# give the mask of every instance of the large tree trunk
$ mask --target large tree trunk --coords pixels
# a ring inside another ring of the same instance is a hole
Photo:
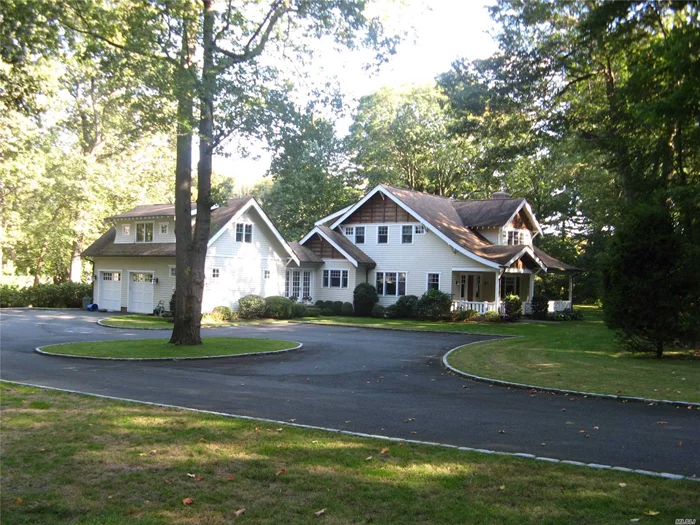
[[[83,239],[82,235],[73,242],[69,271],[69,278],[71,282],[80,283],[82,279],[82,260],[81,256]]]
[[[175,207],[176,221],[175,225],[176,247],[176,296],[174,318],[174,328],[170,340],[171,344],[185,345],[200,344],[200,314],[193,309],[191,297],[191,262],[192,234],[191,217],[192,153],[193,93],[188,87],[190,80],[188,71],[194,52],[189,22],[184,20],[183,39],[181,54],[181,73],[178,79],[178,122],[176,152],[176,182]]]

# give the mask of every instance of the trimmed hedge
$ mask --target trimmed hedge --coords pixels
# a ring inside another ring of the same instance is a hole
[[[24,307],[29,306],[51,308],[82,308],[82,300],[84,296],[92,297],[92,285],[79,283],[68,282],[59,285],[53,284],[40,284],[36,286],[23,288],[7,285],[0,285],[0,307]]]
[[[396,313],[397,317],[402,318],[410,318],[415,317],[418,305],[419,299],[417,296],[414,295],[400,296],[395,304],[396,306]]]
[[[277,319],[288,319],[292,317],[293,313],[293,302],[287,298],[280,296],[271,296],[264,299],[266,305],[265,310],[265,317]]]
[[[379,304],[375,304],[372,309],[372,317],[379,318],[384,318],[386,314],[386,308],[383,306]]]
[[[213,320],[219,322],[232,320],[234,316],[234,312],[230,307],[226,306],[216,306],[208,316]]]
[[[295,302],[293,303],[292,304],[292,312],[291,314],[293,318],[305,317],[308,313],[308,309],[304,304]]]
[[[352,304],[348,302],[344,302],[342,305],[341,314],[344,316],[352,316],[354,312]]]
[[[379,299],[375,287],[368,283],[360,283],[355,287],[353,294],[353,303],[355,315],[362,317],[374,316],[373,308],[378,302]]]
[[[249,295],[242,297],[239,301],[239,307],[238,312],[241,319],[254,319],[264,317],[265,313],[266,305],[265,299],[263,297],[256,295]]]
[[[431,289],[426,292],[423,295],[417,303],[417,316],[421,318],[434,319],[449,317],[452,304],[452,300],[450,295],[436,289]]]
[[[531,301],[531,310],[533,319],[542,320],[546,320],[548,313],[548,298],[544,296],[534,296]]]
[[[342,301],[335,301],[333,302],[332,303],[332,309],[335,315],[342,315],[343,303]]]
[[[505,319],[509,321],[515,321],[519,320],[522,316],[522,301],[518,295],[510,294],[504,298]]]

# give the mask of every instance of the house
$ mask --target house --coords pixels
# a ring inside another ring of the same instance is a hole
[[[488,200],[458,200],[380,184],[356,203],[318,221],[313,229],[298,243],[289,243],[298,261],[290,262],[285,275],[284,295],[302,300],[352,301],[355,285],[367,281],[376,287],[381,305],[391,305],[402,295],[421,295],[433,287],[453,296],[453,308],[479,311],[501,311],[501,299],[510,294],[520,295],[527,314],[534,291],[534,276],[542,272],[562,272],[571,275],[579,270],[552,257],[533,245],[533,240],[542,230],[528,203],[522,198],[513,198],[501,191]],[[569,301],[550,302],[550,311],[571,308],[571,279],[569,279]]]
[[[140,205],[127,212],[104,219],[112,227],[83,252],[83,256],[93,259],[95,284],[93,301],[102,309],[150,314],[161,301],[167,311],[175,286],[175,210],[172,204]],[[289,263],[300,264],[299,260],[253,197],[228,200],[226,205],[212,209],[210,234],[205,266],[206,276],[202,310],[207,312],[220,305],[236,308],[240,297],[250,294],[266,296],[281,295],[284,290],[285,269]]]

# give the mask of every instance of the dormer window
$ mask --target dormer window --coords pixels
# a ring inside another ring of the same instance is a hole
[[[126,236],[130,236],[130,224],[127,224],[123,225],[123,235]]]
[[[253,225],[244,223],[237,223],[236,226],[236,242],[252,243]]]
[[[526,244],[526,233],[518,230],[512,230],[507,232],[507,245],[517,245]]]
[[[165,235],[168,234],[169,228],[169,226],[167,222],[165,223],[160,223],[160,233]]]
[[[151,221],[147,223],[136,223],[136,243],[149,243],[153,242],[153,229],[154,225]]]

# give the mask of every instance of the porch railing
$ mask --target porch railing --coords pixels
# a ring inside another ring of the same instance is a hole
[[[572,305],[571,301],[558,300],[554,301],[548,301],[548,312],[553,313],[571,309]],[[523,302],[523,314],[528,315],[532,313],[531,302]]]
[[[472,301],[458,300],[454,301],[452,307],[453,311],[462,310],[473,310],[482,315],[489,311],[497,311],[496,304],[495,302],[491,302],[481,301],[482,302]]]

